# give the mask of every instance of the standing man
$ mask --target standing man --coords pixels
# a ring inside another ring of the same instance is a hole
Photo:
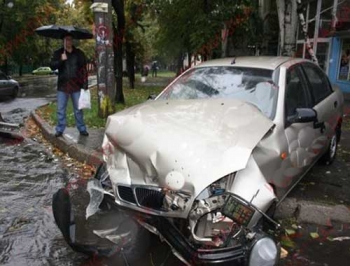
[[[152,70],[152,77],[157,77],[157,69],[158,71],[157,61],[154,61],[152,64],[152,68],[151,66]]]
[[[56,137],[61,137],[66,127],[66,109],[69,98],[73,99],[72,100],[76,125],[76,126],[82,136],[87,136],[89,135],[86,128],[83,117],[83,111],[78,109],[78,103],[81,89],[88,90],[88,75],[86,67],[86,58],[84,52],[73,46],[73,40],[71,35],[67,34],[63,39],[64,45],[65,46],[55,51],[51,60],[51,66],[52,70],[58,69],[57,96],[57,116],[58,122],[56,128]]]

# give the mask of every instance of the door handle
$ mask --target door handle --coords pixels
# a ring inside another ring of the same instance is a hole
[[[337,108],[338,104],[338,102],[336,100],[334,103],[334,108]]]

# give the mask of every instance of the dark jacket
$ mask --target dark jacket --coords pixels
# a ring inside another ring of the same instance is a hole
[[[53,55],[50,66],[52,70],[58,69],[58,77],[57,88],[59,91],[63,91],[69,93],[75,92],[80,90],[81,88],[86,89],[88,88],[88,75],[86,67],[86,58],[84,53],[80,49],[73,47],[72,53],[66,52],[67,60],[63,61],[61,60],[61,56],[64,50],[63,48],[56,50]]]

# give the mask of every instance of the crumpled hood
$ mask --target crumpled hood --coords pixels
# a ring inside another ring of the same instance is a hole
[[[163,100],[151,101],[112,115],[108,118],[103,146],[108,169],[113,184],[126,184],[149,185],[165,187],[169,186],[169,181],[166,177],[170,172],[180,174],[180,183],[184,182],[180,189],[190,191],[194,197],[213,182],[228,174],[239,170],[245,167],[253,149],[273,125],[272,121],[260,113],[258,109],[251,105],[235,99],[210,99],[206,100],[177,100],[167,101]]]

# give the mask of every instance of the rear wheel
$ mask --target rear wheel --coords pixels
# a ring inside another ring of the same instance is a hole
[[[18,94],[19,89],[17,88],[19,87],[14,87],[13,91],[11,96],[14,98],[16,98]]]

